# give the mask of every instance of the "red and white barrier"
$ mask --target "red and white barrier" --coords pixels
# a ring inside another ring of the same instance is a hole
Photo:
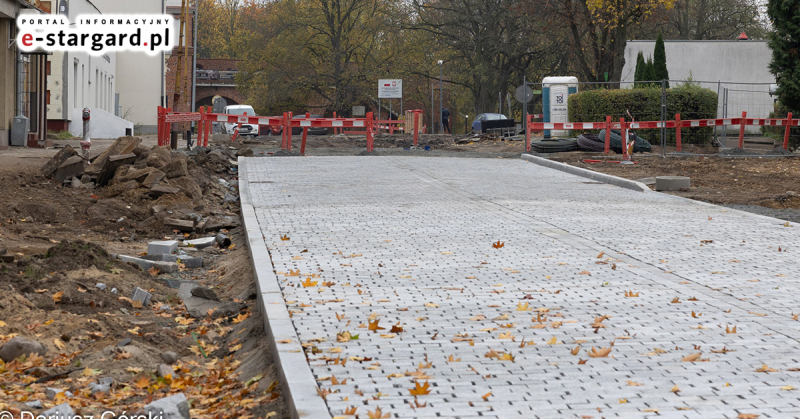
[[[786,119],[763,118],[746,118],[746,112],[739,118],[702,119],[696,120],[680,120],[680,114],[675,114],[675,120],[635,122],[626,123],[622,117],[619,123],[611,122],[611,116],[606,116],[606,122],[586,122],[556,123],[532,122],[533,115],[529,115],[526,132],[526,150],[531,151],[531,142],[530,135],[532,131],[549,130],[579,130],[606,129],[605,148],[605,154],[610,153],[610,133],[612,129],[619,130],[634,129],[659,129],[663,127],[667,129],[676,129],[676,145],[677,151],[681,151],[681,128],[688,128],[739,125],[739,147],[743,148],[744,138],[744,127],[748,125],[755,126],[786,126],[783,148],[788,150],[788,144],[790,128],[794,126],[800,126],[800,120],[792,118],[792,113],[788,114]],[[627,150],[623,146],[623,155]]]

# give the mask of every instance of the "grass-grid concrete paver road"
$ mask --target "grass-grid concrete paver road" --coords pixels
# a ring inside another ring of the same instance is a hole
[[[645,417],[734,418],[743,413],[779,418],[800,417],[800,368],[798,306],[798,227],[785,227],[781,221],[655,193],[642,193],[598,183],[518,160],[392,157],[312,157],[248,159],[244,169],[259,222],[295,326],[317,380],[332,415],[341,416],[352,406],[361,418],[378,407],[396,417],[606,417]],[[416,383],[430,383],[430,394],[414,398],[409,391]],[[612,348],[608,357],[589,357],[592,348]],[[336,341],[339,332],[349,332],[356,340]],[[372,317],[385,330],[367,330]],[[681,361],[697,353],[697,362]],[[765,365],[775,372],[757,372]],[[317,285],[302,286],[308,278]],[[389,331],[396,324],[403,332]]]

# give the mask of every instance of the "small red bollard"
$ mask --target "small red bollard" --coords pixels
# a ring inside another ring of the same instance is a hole
[[[373,135],[373,113],[369,112],[366,116],[367,142],[367,152],[372,152],[374,144],[373,143],[374,140]]]
[[[529,152],[531,151],[531,136],[530,138],[531,130],[530,126],[531,124],[532,119],[531,114],[527,115],[526,128],[526,140],[525,138],[526,144],[526,151]]]
[[[628,136],[626,127],[626,123],[624,118],[620,118],[621,138],[621,143],[623,154],[623,160],[627,161],[630,160],[630,156],[628,154]]]
[[[680,114],[676,114],[675,116],[676,126],[676,151],[681,153],[682,149],[681,123]]]
[[[744,135],[746,123],[745,119],[748,112],[744,111],[742,113],[742,118],[740,122],[739,138],[739,142],[738,146],[739,148],[743,148],[744,139]]]
[[[786,126],[785,130],[783,148],[788,151],[789,138],[790,134],[790,128],[792,124],[792,116],[793,116],[791,112],[789,112],[787,116],[786,122]]]
[[[611,132],[612,120],[611,116],[607,116],[606,119],[605,141],[604,150],[604,154],[607,154],[606,155],[610,153],[610,138]]]

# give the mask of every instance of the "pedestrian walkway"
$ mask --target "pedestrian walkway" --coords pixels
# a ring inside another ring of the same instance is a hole
[[[785,226],[782,221],[656,193],[636,192],[591,181],[520,160],[366,156],[243,159],[240,170],[276,273],[293,324],[332,417],[354,413],[365,419],[379,407],[386,417],[531,418],[646,417],[735,418],[744,413],[777,418],[800,417],[800,340],[798,264],[798,226]],[[409,390],[422,388],[416,398]]]

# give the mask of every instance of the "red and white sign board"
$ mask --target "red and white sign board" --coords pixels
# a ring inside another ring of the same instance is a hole
[[[398,99],[402,98],[402,79],[378,79],[378,98],[394,99]]]

